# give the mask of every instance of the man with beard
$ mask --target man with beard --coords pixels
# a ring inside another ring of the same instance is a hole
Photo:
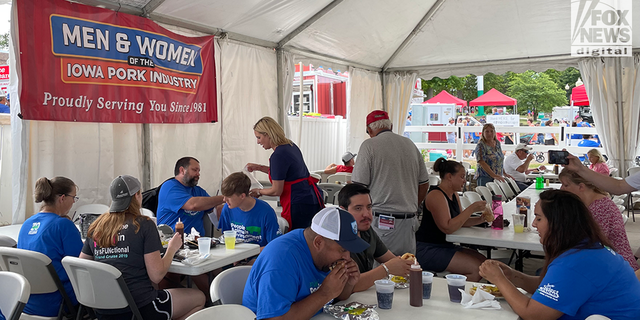
[[[200,165],[198,160],[192,157],[183,157],[177,161],[174,169],[175,179],[167,180],[162,186],[158,195],[158,205],[157,216],[158,224],[165,224],[175,229],[175,225],[179,218],[184,225],[185,233],[190,233],[193,226],[203,237],[205,234],[203,219],[204,213],[225,202],[222,196],[211,196],[202,188],[197,186],[200,175]]]
[[[339,206],[350,213],[356,221],[358,230],[358,236],[370,245],[368,248],[361,252],[350,252],[351,259],[357,263],[360,273],[360,278],[354,288],[354,292],[363,291],[369,288],[373,285],[375,280],[387,278],[391,274],[399,276],[407,276],[409,272],[413,260],[405,260],[395,255],[389,250],[378,236],[371,228],[371,223],[373,219],[372,210],[372,204],[369,189],[363,185],[355,183],[344,185],[338,195]],[[381,265],[374,268],[374,260]]]
[[[171,227],[175,230],[175,225],[179,218],[184,225],[185,234],[190,233],[193,226],[203,237],[205,234],[203,219],[204,213],[224,203],[224,196],[215,196],[211,197],[203,188],[197,186],[200,175],[200,165],[198,160],[192,157],[183,157],[177,161],[174,169],[175,179],[168,180],[162,184],[158,196],[158,205],[157,216],[158,224],[165,224]],[[210,305],[209,274],[203,274],[192,278],[197,287],[204,293],[206,297],[207,305]],[[180,280],[180,276],[169,272],[158,286],[163,289],[168,288],[179,287]]]

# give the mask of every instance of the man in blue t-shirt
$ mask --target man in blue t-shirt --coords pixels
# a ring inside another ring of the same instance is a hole
[[[265,247],[253,266],[245,285],[242,304],[252,310],[259,320],[289,315],[301,319],[309,319],[321,311],[322,307],[336,298],[344,300],[350,296],[360,276],[357,265],[350,257],[350,251],[357,253],[366,249],[369,245],[357,235],[358,228],[353,216],[344,210],[333,207],[323,209],[313,217],[311,227],[294,230],[278,238]]]
[[[197,186],[200,175],[200,168],[199,161],[192,157],[183,157],[176,162],[174,171],[175,179],[171,179],[163,183],[158,196],[157,223],[169,225],[175,230],[175,224],[180,220],[184,225],[184,230],[185,234],[191,233],[192,227],[196,229],[202,236],[206,235],[203,223],[204,212],[213,210],[213,209],[224,202],[223,196],[211,196],[202,188]],[[192,278],[197,287],[205,294],[208,303],[210,300],[210,283],[208,274],[203,274]],[[176,287],[179,282],[179,276],[175,274],[169,274],[165,277],[170,283],[163,282],[160,288]]]
[[[0,96],[0,113],[10,113],[10,107],[6,104],[8,104],[7,98],[4,96]]]
[[[192,157],[183,157],[177,161],[174,170],[175,178],[165,182],[160,189],[158,200],[157,219],[158,224],[165,224],[175,229],[175,224],[180,220],[184,225],[184,230],[186,234],[190,233],[192,227],[196,229],[202,237],[206,234],[204,229],[203,220],[204,213],[211,210],[217,206],[224,203],[223,196],[211,196],[202,188],[197,186],[200,175],[200,165],[198,160]]]
[[[236,231],[236,238],[241,240],[245,243],[250,243],[259,244],[262,249],[270,242],[280,235],[279,226],[275,212],[271,206],[264,201],[248,196],[251,185],[251,180],[247,175],[241,172],[237,172],[230,175],[223,180],[221,190],[226,203],[222,210],[218,226],[221,231],[226,231],[231,230]]]

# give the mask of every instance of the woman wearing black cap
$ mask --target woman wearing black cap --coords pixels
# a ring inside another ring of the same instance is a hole
[[[170,240],[164,257],[160,256],[161,243],[155,223],[146,216],[141,215],[141,186],[139,181],[132,176],[122,175],[113,180],[110,188],[112,203],[109,212],[102,214],[90,227],[80,257],[109,264],[120,270],[141,314],[144,319],[182,319],[203,308],[205,301],[204,293],[194,289],[174,289],[156,290],[152,284],[161,281],[168,270],[174,255],[183,242],[178,233]],[[129,308],[113,310],[96,310],[99,319],[131,319],[132,314]]]

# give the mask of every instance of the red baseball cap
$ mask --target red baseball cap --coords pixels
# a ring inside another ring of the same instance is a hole
[[[366,124],[367,126],[372,123],[379,120],[389,119],[388,113],[386,111],[380,110],[375,110],[370,113],[367,116],[366,120]]]

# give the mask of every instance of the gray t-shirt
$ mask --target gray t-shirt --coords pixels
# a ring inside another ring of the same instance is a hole
[[[157,296],[157,291],[153,288],[152,283],[147,273],[146,266],[144,259],[145,254],[160,250],[162,246],[156,225],[153,221],[141,217],[137,219],[141,227],[136,234],[136,227],[130,219],[125,223],[119,232],[117,242],[115,246],[104,248],[100,247],[90,238],[86,239],[82,252],[93,257],[95,261],[106,263],[115,267],[122,272],[123,277],[139,309],[153,301]],[[115,314],[127,312],[129,308],[124,309],[104,310],[98,311],[105,314]]]
[[[428,183],[429,176],[422,155],[413,142],[409,139],[389,131],[382,131],[375,137],[365,140],[359,149],[358,158],[353,170],[352,181],[367,185],[371,191],[373,211],[380,213],[415,213],[419,211],[418,196],[418,185]]]

